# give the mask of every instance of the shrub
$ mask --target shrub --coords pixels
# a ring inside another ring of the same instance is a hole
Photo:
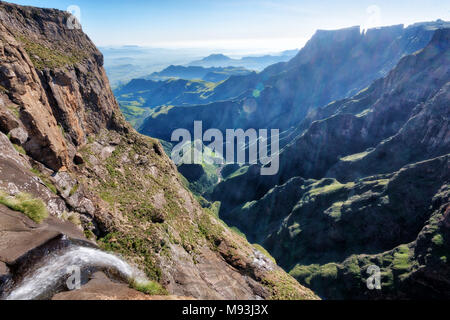
[[[33,198],[30,194],[25,193],[21,193],[15,196],[9,196],[3,192],[0,192],[0,203],[15,211],[21,212],[37,223],[40,223],[46,219],[49,215],[46,207],[42,200]]]
[[[435,235],[432,239],[432,242],[437,246],[442,246],[444,244],[444,240],[442,235],[440,234]]]
[[[130,287],[145,294],[150,295],[166,295],[168,294],[166,290],[158,283],[154,281],[140,281],[133,279],[130,283]]]
[[[78,190],[79,186],[79,184],[77,184],[73,186],[70,191],[69,194],[70,197],[74,195]]]

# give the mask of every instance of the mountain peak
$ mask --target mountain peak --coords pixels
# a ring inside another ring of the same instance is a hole
[[[212,54],[201,60],[205,62],[225,61],[232,60],[231,58],[223,54]]]

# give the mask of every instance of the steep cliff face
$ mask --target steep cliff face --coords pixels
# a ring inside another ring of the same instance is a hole
[[[139,135],[124,121],[111,91],[102,66],[102,56],[82,30],[67,28],[68,14],[59,11],[17,6],[1,2],[0,8],[0,187],[0,290],[6,293],[16,285],[29,265],[46,257],[38,252],[55,247],[50,243],[62,241],[65,237],[120,254],[143,270],[149,279],[155,281],[152,293],[168,293],[202,299],[316,299],[315,294],[303,287],[243,238],[231,231],[212,211],[204,210],[183,186],[176,169],[157,141]],[[123,284],[119,287],[101,274],[96,274],[79,293],[55,295],[54,299],[69,298],[129,298],[144,299],[144,296]]]
[[[332,103],[312,113],[303,125],[308,128],[281,151],[280,158],[280,171],[278,176],[263,178],[256,174],[256,168],[252,167],[245,173],[221,183],[212,195],[213,200],[222,200],[221,217],[227,222],[236,226],[247,235],[249,240],[263,244],[280,264],[304,284],[310,285],[325,298],[403,298],[448,297],[449,288],[447,279],[449,250],[446,225],[448,198],[450,137],[449,132],[450,29],[439,29],[424,49],[401,59],[397,66],[387,75],[353,97]],[[379,266],[383,272],[381,292],[375,293],[366,289],[367,270],[371,264]]]
[[[82,30],[68,28],[69,15],[63,14],[55,10],[41,10],[30,8],[24,9],[14,6],[3,4],[0,11],[2,44],[1,51],[1,85],[4,89],[2,93],[4,104],[7,108],[20,111],[20,123],[28,133],[29,139],[22,144],[25,150],[35,159],[55,170],[70,166],[74,156],[75,148],[85,142],[88,135],[98,133],[100,129],[114,126],[113,114],[119,111],[102,66],[102,56]]]

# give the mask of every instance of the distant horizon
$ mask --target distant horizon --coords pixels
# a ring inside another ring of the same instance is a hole
[[[65,10],[69,9],[80,18],[83,29],[97,46],[102,48],[129,47],[175,50],[195,50],[228,54],[238,56],[272,54],[288,50],[301,49],[317,30],[334,30],[359,26],[363,29],[401,25],[407,26],[416,23],[440,20],[450,21],[450,3],[436,0],[427,1],[411,0],[390,1],[386,0],[362,0],[357,3],[348,0],[338,1],[325,0],[318,3],[311,0],[296,1],[292,0],[230,0],[225,2],[210,0],[169,0],[162,2],[155,0],[137,0],[125,2],[118,0],[105,1],[73,0],[9,0],[12,3]]]

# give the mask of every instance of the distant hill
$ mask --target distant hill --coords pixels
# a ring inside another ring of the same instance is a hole
[[[155,72],[148,76],[144,77],[145,80],[162,81],[173,79],[198,80],[202,80],[212,82],[219,82],[227,79],[233,75],[249,75],[252,71],[246,69],[241,67],[218,67],[206,68],[198,66],[178,66],[172,65],[159,72]]]
[[[286,62],[293,58],[300,50],[288,50],[275,55],[254,56],[250,56],[244,57],[240,59],[234,59],[222,54],[213,54],[206,57],[200,60],[194,61],[188,64],[188,66],[199,66],[207,68],[216,67],[241,67],[249,69],[254,70],[260,71],[273,64],[281,62]]]

